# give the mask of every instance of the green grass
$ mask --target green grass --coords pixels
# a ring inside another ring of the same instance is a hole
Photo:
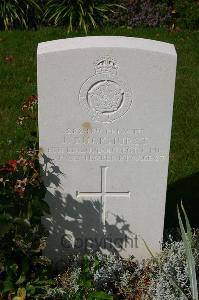
[[[89,35],[120,35],[140,37],[163,41],[175,44],[178,55],[178,61],[176,87],[174,109],[169,170],[169,183],[188,176],[197,172],[199,168],[199,131],[198,127],[199,111],[199,31],[192,31],[171,32],[164,29],[138,29],[130,30],[119,28],[105,28],[99,31],[93,31]],[[4,163],[7,159],[15,159],[17,156],[17,151],[26,146],[29,135],[32,129],[28,128],[21,128],[16,125],[17,117],[21,115],[20,109],[23,102],[28,96],[37,93],[36,76],[36,49],[39,42],[56,39],[84,35],[80,33],[67,34],[65,28],[42,28],[37,31],[24,31],[0,32],[0,136],[0,163]],[[13,56],[13,60],[7,63],[5,59],[6,56]]]

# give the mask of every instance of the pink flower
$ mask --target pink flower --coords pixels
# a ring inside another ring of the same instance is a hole
[[[17,180],[14,187],[15,192],[19,194],[20,197],[23,197],[27,183],[27,178],[26,178],[22,180]]]

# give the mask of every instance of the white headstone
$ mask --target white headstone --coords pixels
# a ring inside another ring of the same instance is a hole
[[[99,37],[86,37],[52,41],[39,44],[38,53],[39,132],[40,146],[44,154],[41,160],[44,172],[44,180],[48,190],[46,197],[51,209],[51,216],[47,216],[45,222],[50,232],[46,254],[57,261],[70,253],[83,252],[90,249],[117,253],[124,257],[133,255],[137,258],[145,258],[150,256],[141,238],[143,238],[153,253],[160,250],[163,232],[169,153],[176,66],[176,53],[173,45],[156,41],[127,37]]]

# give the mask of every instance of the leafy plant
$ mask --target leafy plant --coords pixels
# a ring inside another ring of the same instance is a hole
[[[181,207],[183,215],[186,225],[186,230],[183,224],[182,219],[180,212],[179,207],[177,207],[178,216],[182,239],[182,241],[178,242],[172,242],[169,247],[167,243],[165,248],[161,254],[157,257],[154,256],[147,245],[145,241],[144,242],[153,259],[148,265],[149,269],[148,276],[150,282],[147,293],[151,294],[155,297],[159,296],[160,298],[164,295],[167,295],[169,300],[179,299],[186,300],[190,299],[191,296],[193,300],[198,300],[198,292],[196,274],[196,265],[194,255],[194,243],[192,236],[192,232],[190,224],[182,203],[181,202]],[[145,299],[151,299],[150,297]]]
[[[188,265],[189,276],[191,289],[192,295],[192,300],[198,300],[198,292],[196,274],[196,270],[195,259],[194,259],[192,247],[193,247],[192,230],[186,213],[182,204],[181,202],[181,206],[184,218],[185,218],[186,226],[186,230],[183,224],[179,209],[179,206],[178,209],[178,216],[181,233],[187,259]]]
[[[60,285],[61,289],[67,293],[68,297],[62,299],[83,300],[112,300],[113,298],[112,296],[101,290],[97,289],[95,284],[94,277],[95,273],[99,267],[99,261],[96,256],[90,255],[84,255],[78,259],[76,266],[71,267],[65,272],[58,277],[59,287]]]
[[[27,97],[22,106],[21,110],[21,114],[17,119],[17,125],[21,126],[25,129],[26,127],[27,132],[31,132],[30,133],[27,137],[23,137],[26,139],[26,144],[32,149],[38,149],[39,146],[38,143],[39,136],[38,135],[37,121],[38,113],[38,100],[36,95],[32,95]]]
[[[111,2],[107,3],[102,1],[92,0],[62,0],[64,1],[56,0],[47,0],[45,14],[44,12],[44,17],[50,24],[51,22],[55,25],[66,25],[69,33],[73,30],[78,29],[83,30],[86,34],[90,28],[95,28],[104,21],[108,21],[108,15],[110,11],[117,7],[123,8],[122,6]]]
[[[183,27],[192,29],[194,28],[198,28],[199,24],[199,2],[196,0],[174,0],[174,2],[175,16],[177,20],[177,24],[178,24]]]
[[[70,262],[67,263],[65,271],[57,277],[57,287],[49,290],[49,294],[54,300],[53,296],[57,299],[77,300],[82,299],[113,299],[117,295],[116,299],[137,299],[136,283],[141,275],[138,264],[133,257],[132,257],[127,260],[121,258],[114,254],[105,255],[100,252],[94,253],[92,252],[83,256],[79,255],[71,257]],[[64,298],[65,293],[68,297]]]
[[[135,0],[133,1],[123,0],[122,3],[126,8],[126,10],[119,9],[113,13],[110,14],[110,19],[113,24],[118,26],[133,27],[141,26],[150,27],[154,27],[166,25],[171,22],[171,11],[170,6],[166,2],[150,0]]]
[[[39,280],[46,278],[47,268],[49,264],[49,260],[41,255],[41,251],[45,248],[47,233],[41,223],[41,218],[45,213],[49,213],[49,209],[47,203],[43,200],[45,193],[45,189],[40,179],[38,156],[38,152],[34,150],[30,150],[21,152],[18,160],[11,160],[5,165],[0,167],[0,276],[0,289],[3,295],[14,294],[17,289],[36,279]],[[22,290],[18,290],[18,295],[15,297],[21,297]]]
[[[1,0],[0,3],[0,27],[6,30],[9,30],[13,28],[19,27],[27,29],[32,26],[35,27],[40,17],[41,13],[41,9],[40,5],[39,0]]]

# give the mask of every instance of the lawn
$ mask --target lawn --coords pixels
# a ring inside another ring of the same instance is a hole
[[[165,29],[143,29],[141,28],[129,30],[122,28],[105,28],[98,31],[93,31],[89,35],[121,35],[146,38],[163,41],[175,44],[178,55],[178,61],[176,85],[173,121],[170,158],[169,173],[169,184],[197,173],[199,166],[199,142],[198,138],[199,134],[198,124],[199,108],[199,31],[190,31],[171,32]],[[36,72],[36,49],[39,42],[69,37],[85,35],[80,33],[67,34],[65,28],[42,28],[36,31],[24,31],[0,32],[0,138],[0,163],[3,163],[10,159],[15,159],[17,156],[17,151],[26,146],[30,133],[34,128],[24,128],[16,123],[17,119],[21,114],[21,108],[22,104],[27,97],[37,93]]]

